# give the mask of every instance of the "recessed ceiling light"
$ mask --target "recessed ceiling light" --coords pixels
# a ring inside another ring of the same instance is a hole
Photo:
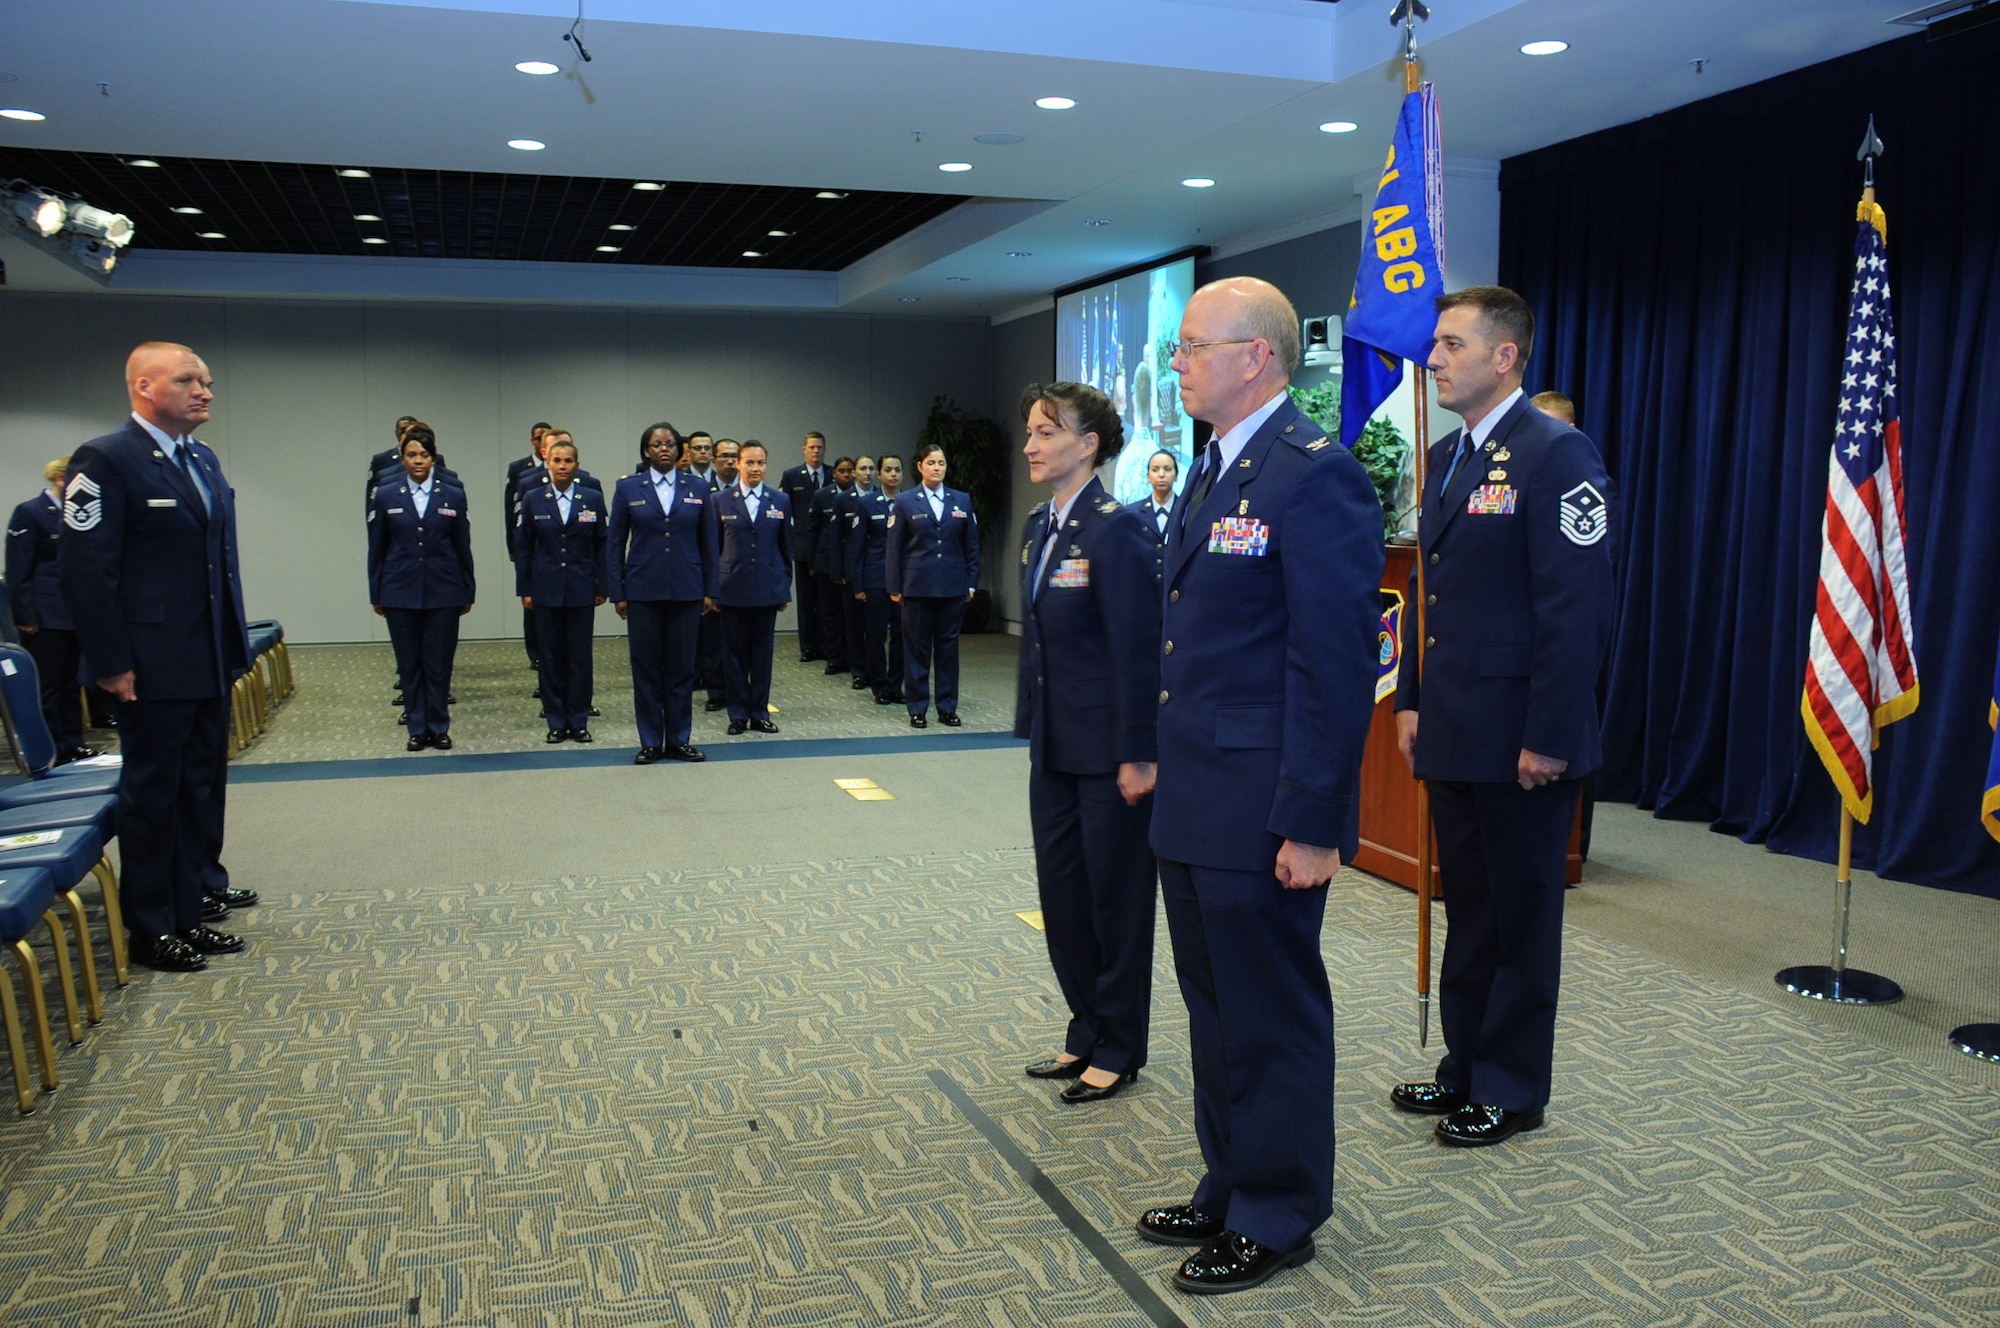
[[[1110,218],[1095,218],[1085,220],[1083,224],[1087,227],[1098,228],[1107,226],[1111,224]]]
[[[337,170],[336,174],[342,178],[355,179],[367,179],[372,178],[370,172],[364,169],[354,168],[344,168]]]
[[[541,151],[547,146],[543,141],[526,138],[507,139],[507,146],[513,149],[523,151]]]
[[[837,200],[847,198],[847,193],[842,191],[822,190],[814,194],[815,198],[825,200]]]
[[[358,222],[370,223],[377,222],[381,222],[382,218],[378,215],[370,213],[365,213],[361,214],[354,214],[353,219]]]
[[[139,168],[158,168],[159,164],[156,160],[145,158],[137,158],[125,162],[129,166]]]
[[[202,215],[203,209],[193,206],[176,206],[171,209],[172,212],[183,215]]]
[[[1032,256],[1032,251],[1006,251],[1006,256],[1012,258],[1024,258]]]
[[[766,255],[761,251],[747,249],[742,252],[741,256],[745,258],[760,258]]]
[[[530,60],[516,63],[514,67],[517,71],[530,75],[541,76],[553,75],[559,72],[559,66],[543,61]]]
[[[616,253],[621,252],[621,247],[616,245],[605,244],[596,246],[596,252],[605,253]]]
[[[1071,98],[1059,96],[1049,96],[1036,99],[1035,105],[1039,108],[1047,110],[1066,110],[1074,107],[1077,103]]]
[[[1342,134],[1354,132],[1358,129],[1358,125],[1354,122],[1342,120],[1335,120],[1322,123],[1318,126],[1320,132],[1331,134]]]
[[[960,162],[948,162],[939,164],[938,169],[943,172],[950,173],[960,173],[969,171],[973,169],[972,163]]]
[[[207,231],[198,233],[199,238],[214,240],[227,238],[225,233],[214,231]]]
[[[789,231],[776,229],[767,231],[767,236],[774,238],[789,238],[793,233]]]
[[[20,108],[5,108],[0,110],[0,116],[12,120],[26,122],[40,122],[46,120],[46,115],[36,111]]]
[[[976,135],[973,141],[988,145],[1013,145],[1025,141],[1024,136],[1018,133],[1004,132],[995,132]]]
[[[622,223],[613,223],[607,229],[616,232],[630,232],[635,229],[633,225]]]
[[[632,187],[634,191],[657,192],[664,191],[666,187],[664,183],[645,181],[634,182]]]
[[[1568,50],[1568,43],[1560,40],[1540,40],[1527,43],[1520,47],[1521,53],[1532,56],[1542,56],[1558,54]]]
[[[1199,189],[1213,187],[1216,183],[1214,179],[1203,177],[1192,177],[1184,179],[1181,183],[1185,187]]]
[[[920,302],[920,297],[906,295],[906,296],[899,297],[899,301],[905,303],[915,303]]]
[[[370,236],[363,239],[363,243],[369,245],[385,245],[389,243],[386,238]]]

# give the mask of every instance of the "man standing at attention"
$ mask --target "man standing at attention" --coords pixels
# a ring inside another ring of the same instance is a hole
[[[1594,689],[1610,629],[1613,600],[1604,467],[1591,440],[1524,399],[1521,382],[1534,339],[1534,317],[1522,298],[1504,287],[1480,286],[1441,296],[1431,357],[1439,403],[1465,423],[1431,449],[1419,530],[1426,617],[1407,614],[1396,704],[1399,748],[1417,778],[1427,781],[1449,927],[1440,978],[1441,1020],[1447,1050],[1432,1080],[1395,1085],[1390,1100],[1401,1111],[1437,1116],[1436,1137],[1447,1146],[1487,1146],[1542,1125],[1551,1086],[1567,844],[1582,781],[1602,760]]]
[[[186,346],[151,341],[134,349],[125,367],[132,417],[122,429],[84,444],[70,459],[58,569],[62,597],[72,614],[89,675],[117,704],[122,753],[117,822],[124,870],[119,888],[134,958],[162,971],[200,971],[209,955],[241,951],[243,940],[202,925],[204,888],[235,906],[257,902],[254,892],[229,889],[220,861],[224,832],[231,683],[250,661],[240,580],[233,493],[212,450],[192,436],[209,418],[213,383],[205,363]]]
[[[1151,830],[1181,990],[1189,1010],[1196,1128],[1206,1169],[1189,1202],[1149,1210],[1137,1221],[1140,1236],[1158,1243],[1200,1247],[1181,1263],[1173,1284],[1190,1293],[1236,1292],[1313,1258],[1312,1232],[1332,1212],[1334,1036],[1331,994],[1319,947],[1327,883],[1357,848],[1359,770],[1374,700],[1383,544],[1382,506],[1362,466],[1291,403],[1285,389],[1300,363],[1300,323],[1289,301],[1269,283],[1238,277],[1202,287],[1186,306],[1172,363],[1187,411],[1216,431],[1172,510],[1162,569],[1165,599],[1157,734],[1159,763]]]
[[[796,611],[798,644],[801,663],[828,658],[826,633],[820,616],[820,599],[812,568],[814,545],[810,521],[811,501],[818,490],[832,482],[831,472],[822,464],[826,445],[825,435],[815,431],[806,433],[802,446],[803,463],[785,471],[778,484],[789,505],[788,535],[796,576]]]

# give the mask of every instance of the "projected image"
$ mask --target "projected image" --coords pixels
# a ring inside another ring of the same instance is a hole
[[[1118,502],[1129,503],[1150,496],[1147,465],[1157,450],[1175,453],[1183,479],[1190,468],[1192,424],[1183,411],[1167,347],[1177,337],[1180,319],[1194,287],[1194,260],[1190,257],[1061,296],[1057,300],[1057,378],[1093,385],[1110,397],[1123,422],[1127,442],[1104,481]]]

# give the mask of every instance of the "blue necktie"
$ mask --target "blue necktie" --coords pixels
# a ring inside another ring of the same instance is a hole
[[[205,513],[213,513],[206,489],[193,469],[189,446],[187,440],[183,440],[177,444],[174,453],[176,462],[201,502]]]
[[[1199,508],[1211,491],[1221,464],[1219,440],[1211,440],[1204,452],[1202,466],[1195,478],[1193,490],[1182,513],[1181,525],[1183,529],[1191,515]]]
[[[1458,467],[1471,452],[1473,440],[1469,432],[1464,435],[1458,448],[1454,450],[1439,489],[1440,497],[1446,491]]]

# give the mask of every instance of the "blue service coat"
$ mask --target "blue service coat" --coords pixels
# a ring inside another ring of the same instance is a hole
[[[569,522],[562,522],[555,489],[548,485],[525,492],[515,541],[520,553],[516,567],[517,596],[533,598],[536,608],[590,608],[597,599],[609,597],[604,552],[609,522],[603,493],[576,482],[571,484],[572,508]]]
[[[1120,507],[1094,476],[1077,496],[1035,590],[1053,506],[1045,501],[1030,513],[1024,532],[1021,579],[1024,610],[1014,733],[1029,740],[1031,761],[1037,769],[1079,775],[1114,773],[1121,764],[1155,762],[1160,670],[1160,611],[1154,537],[1143,518]]]
[[[816,533],[811,527],[811,501],[816,492],[833,484],[832,465],[822,462],[816,476],[802,463],[783,472],[776,486],[786,497],[791,515],[790,544],[797,561],[809,561]]]
[[[422,610],[465,606],[476,601],[476,589],[464,490],[456,484],[434,481],[425,514],[418,516],[413,486],[406,476],[401,483],[378,486],[371,497],[368,519],[368,580],[371,605],[383,608]]]
[[[1569,763],[1560,778],[1579,779],[1602,763],[1595,685],[1610,633],[1613,597],[1606,501],[1609,483],[1596,447],[1585,435],[1535,409],[1524,395],[1498,422],[1483,447],[1457,466],[1448,490],[1438,491],[1463,431],[1455,431],[1432,447],[1420,526],[1425,602],[1423,640],[1419,642],[1416,575],[1412,570],[1395,709],[1420,711],[1414,765],[1418,779],[1513,784],[1522,748]]]
[[[1338,849],[1350,861],[1357,847],[1359,768],[1373,708],[1380,622],[1379,582],[1384,558],[1381,507],[1372,483],[1358,462],[1287,400],[1264,422],[1182,526],[1191,489],[1177,497],[1164,563],[1163,652],[1158,724],[1160,758],[1151,837],[1159,858],[1197,866],[1268,872],[1282,840]]]
[[[522,471],[512,483],[507,503],[503,510],[508,524],[510,558],[519,561],[520,551],[513,544],[521,531],[520,514],[527,495],[536,489],[550,487],[550,478],[546,463],[538,461],[532,466]],[[580,467],[573,476],[573,484],[602,492],[602,483]]]
[[[705,480],[683,471],[675,479],[673,512],[663,512],[651,469],[618,480],[611,500],[606,555],[608,598],[613,601],[694,601],[719,595],[719,529],[713,488]]]
[[[850,592],[869,590],[886,591],[885,553],[894,500],[877,488],[871,488],[856,495],[847,512],[848,529],[842,548],[844,562],[843,575],[848,582]]]
[[[851,483],[845,490],[835,484],[824,487],[813,495],[811,519],[808,524],[813,536],[809,561],[816,574],[832,579],[844,579],[846,575],[845,541],[851,507],[856,494],[856,486]]]
[[[896,497],[885,552],[885,587],[890,594],[923,598],[965,598],[976,588],[979,571],[979,534],[969,495],[943,485],[943,520],[934,517],[923,485],[918,485]]]
[[[45,491],[17,506],[8,524],[5,546],[5,577],[16,627],[34,627],[62,631],[72,631],[72,620],[59,592],[58,559],[63,522],[61,505]]]
[[[243,605],[233,494],[212,451],[197,439],[184,441],[211,497],[208,509],[187,477],[135,420],[119,430],[86,443],[72,455],[65,491],[65,531],[58,558],[60,593],[71,610],[90,678],[111,678],[132,670],[139,696],[146,700],[197,700],[224,696],[250,660]]]
[[[793,554],[791,539],[791,508],[783,493],[768,486],[760,487],[758,518],[753,522],[739,485],[723,490],[715,499],[720,541],[718,604],[731,608],[781,607],[790,601]]]

